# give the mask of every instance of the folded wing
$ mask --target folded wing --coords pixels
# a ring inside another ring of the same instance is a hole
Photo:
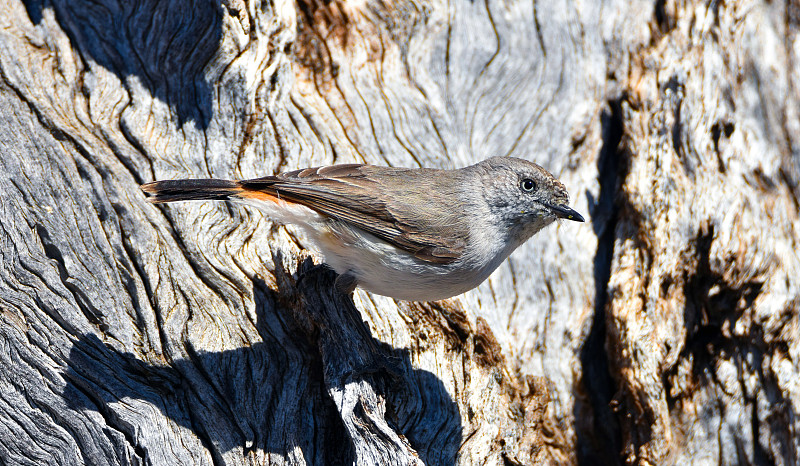
[[[431,180],[442,181],[441,177],[454,177],[454,173],[437,170],[415,170],[352,164],[345,164],[299,170],[278,175],[238,182],[244,190],[261,192],[286,201],[302,204],[320,213],[350,224],[414,255],[421,260],[446,265],[461,257],[469,235],[468,229],[458,225],[458,204],[453,202],[456,186]],[[419,177],[424,172],[435,176]]]

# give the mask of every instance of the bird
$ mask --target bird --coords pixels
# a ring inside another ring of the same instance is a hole
[[[542,229],[560,219],[583,222],[585,218],[568,206],[569,198],[565,186],[543,167],[521,158],[497,156],[460,169],[404,168],[357,164],[338,164],[308,168],[248,180],[188,179],[154,181],[141,186],[149,201],[156,204],[180,201],[203,200],[233,201],[254,206],[278,223],[296,225],[324,256],[324,262],[336,271],[335,289],[347,295],[359,287],[376,294],[407,301],[437,301],[461,294],[479,285],[517,248]]]

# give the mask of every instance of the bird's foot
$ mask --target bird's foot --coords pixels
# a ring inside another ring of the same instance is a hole
[[[335,281],[334,286],[337,291],[347,296],[353,293],[358,284],[357,277],[350,271],[348,271],[343,274],[338,275]]]

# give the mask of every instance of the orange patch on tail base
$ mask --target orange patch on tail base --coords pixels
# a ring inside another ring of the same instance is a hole
[[[279,195],[275,195],[255,190],[249,190],[243,189],[242,191],[236,194],[236,196],[242,199],[249,199],[261,201],[269,201],[275,203],[280,207],[287,208],[292,206],[301,205],[297,203],[287,201],[280,199]]]

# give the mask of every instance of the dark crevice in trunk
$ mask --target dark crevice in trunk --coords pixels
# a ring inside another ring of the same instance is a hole
[[[576,423],[578,462],[583,465],[601,464],[606,465],[622,464],[620,453],[622,448],[619,423],[611,408],[611,403],[617,389],[609,371],[608,355],[605,347],[606,333],[606,308],[609,297],[607,290],[611,272],[617,217],[617,194],[621,181],[620,171],[623,152],[620,147],[624,131],[621,104],[624,97],[609,102],[609,109],[601,117],[603,144],[598,161],[600,191],[596,201],[589,195],[592,224],[599,241],[594,261],[595,297],[595,312],[590,331],[583,345],[580,355],[582,377],[579,384],[574,411]]]

